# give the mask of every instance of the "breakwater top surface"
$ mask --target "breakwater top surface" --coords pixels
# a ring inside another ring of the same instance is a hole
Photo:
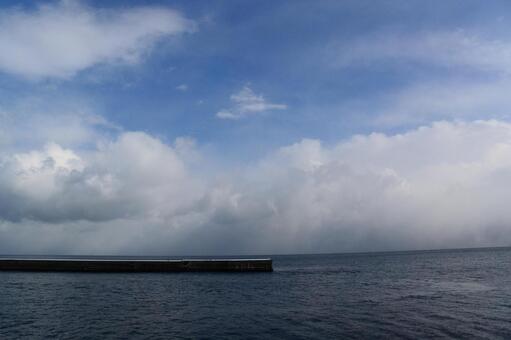
[[[58,272],[0,272],[0,339],[38,338],[129,339],[210,338],[268,338],[285,339],[366,338],[370,339],[407,338],[511,338],[511,249],[494,249],[358,254],[273,256],[274,273],[240,273],[80,273]]]
[[[269,272],[273,271],[271,259],[236,259],[232,258],[216,259],[159,259],[107,258],[84,258],[80,257],[70,258],[41,258],[19,257],[10,257],[0,258],[0,271],[50,271],[73,272],[129,272],[133,273],[140,272]]]

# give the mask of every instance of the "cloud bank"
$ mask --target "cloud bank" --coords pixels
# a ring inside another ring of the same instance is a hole
[[[247,168],[213,170],[204,158],[188,156],[199,152],[190,141],[181,139],[169,145],[143,132],[120,132],[113,138],[104,140],[93,148],[68,147],[52,142],[31,150],[3,152],[0,163],[0,253],[171,254],[243,254],[354,251],[502,245],[511,242],[511,213],[506,204],[511,198],[511,124],[498,121],[475,121],[471,122],[439,122],[396,135],[374,134],[357,136],[327,147],[318,140],[308,139],[277,149]]]
[[[3,11],[0,16],[0,71],[35,79],[52,77],[59,78],[70,78],[78,72],[98,64],[137,63],[148,53],[153,45],[161,38],[195,31],[195,24],[174,10],[156,7],[139,7],[117,10],[89,8],[78,1],[61,1],[54,3],[40,5],[31,11],[17,8]]]

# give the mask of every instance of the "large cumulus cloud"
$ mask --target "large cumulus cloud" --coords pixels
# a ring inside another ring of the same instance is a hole
[[[69,148],[52,142],[33,150],[4,152],[0,167],[0,252],[131,254],[207,254],[351,251],[501,245],[511,241],[511,213],[507,207],[511,194],[508,187],[511,182],[511,124],[497,121],[476,121],[471,122],[440,122],[396,135],[375,134],[356,136],[332,146],[324,146],[320,141],[307,139],[274,151],[251,166],[241,170],[213,167],[199,157],[189,157],[190,153],[198,154],[198,150],[181,140],[173,144],[167,144],[148,134],[139,132],[123,132],[93,148]]]
[[[2,199],[1,216],[6,220],[15,222],[25,219],[55,223],[77,220],[96,221],[103,221],[140,215],[160,215],[176,211],[185,206],[197,190],[192,179],[187,174],[183,163],[172,148],[143,133],[122,133],[115,141],[101,145],[95,150],[78,155],[75,151],[64,148],[54,143],[48,143],[40,150],[14,154],[4,158],[0,174],[1,178],[0,189]]]

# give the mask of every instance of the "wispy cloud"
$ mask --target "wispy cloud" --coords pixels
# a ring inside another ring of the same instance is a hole
[[[504,77],[490,81],[482,80],[469,81],[460,79],[451,79],[447,80],[439,79],[421,82],[386,92],[382,95],[374,95],[367,98],[348,101],[337,108],[345,113],[358,124],[368,126],[382,130],[390,128],[421,125],[440,120],[451,120],[498,119],[503,120],[511,118],[511,98],[509,94],[511,87],[511,81]]]
[[[40,5],[34,10],[24,10],[17,8],[1,11],[0,20],[0,71],[30,78],[43,78],[47,77],[68,78],[85,69],[98,64],[113,63],[137,63],[160,38],[194,31],[195,24],[176,11],[162,7],[136,7],[117,10],[109,9],[94,9],[86,6],[77,1],[62,1],[51,4]]]
[[[338,67],[345,67],[355,64],[367,65],[373,63],[388,61],[400,61],[405,60],[448,67],[468,67],[485,71],[494,71],[507,74],[511,73],[511,41],[485,37],[479,34],[472,33],[462,30],[454,31],[427,31],[407,33],[401,32],[379,33],[362,37],[352,41],[330,45],[328,54],[331,64]]]
[[[178,90],[184,92],[188,90],[188,85],[186,84],[180,84],[182,85],[176,86],[176,90]]]
[[[287,105],[283,104],[276,104],[268,102],[262,95],[257,95],[248,85],[243,87],[240,91],[230,96],[230,99],[233,104],[231,108],[221,110],[215,115],[220,119],[230,119],[237,120],[251,115],[273,110],[283,110],[287,108]]]
[[[364,121],[362,125],[372,125],[384,130],[390,127],[403,126],[414,126],[444,119],[508,119],[511,113],[508,109],[511,103],[508,93],[511,88],[511,40],[460,29],[461,30],[441,31],[437,30],[408,32],[394,31],[365,35],[353,40],[330,45],[327,54],[331,66],[342,69],[357,67],[367,71],[376,68],[391,68],[395,70],[403,70],[404,63],[409,74],[400,78],[402,82],[393,84],[387,89],[365,94],[362,99],[347,100],[337,109]]]

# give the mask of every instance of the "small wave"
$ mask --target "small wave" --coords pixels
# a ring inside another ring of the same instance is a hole
[[[443,291],[456,292],[464,293],[479,292],[493,290],[494,287],[484,284],[476,282],[470,282],[448,281],[444,281],[442,282],[438,282],[432,285],[435,288]]]

